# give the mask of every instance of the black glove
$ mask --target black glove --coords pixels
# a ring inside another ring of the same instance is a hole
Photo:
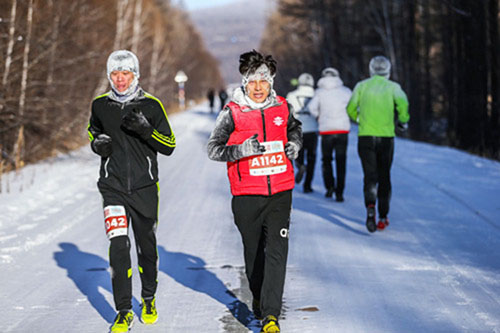
[[[408,123],[403,123],[399,121],[397,121],[396,126],[396,130],[397,134],[401,135],[407,131],[408,127]]]
[[[291,160],[295,160],[298,157],[299,151],[300,150],[297,144],[293,142],[290,141],[285,144],[285,153],[287,157]]]
[[[112,153],[112,138],[105,134],[100,134],[92,141],[91,145],[92,147],[94,152],[103,157],[109,157]]]
[[[122,118],[122,126],[126,129],[139,135],[142,139],[146,140],[146,139],[150,138],[153,132],[153,128],[147,119],[141,111],[137,109],[133,109],[133,110],[126,113]]]
[[[261,154],[265,152],[265,148],[262,144],[261,146],[258,140],[257,141],[258,134],[254,134],[253,136],[245,140],[239,147],[240,152],[242,156],[242,157],[246,157]]]

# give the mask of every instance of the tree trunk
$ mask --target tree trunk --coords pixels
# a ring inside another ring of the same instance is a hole
[[[133,30],[131,51],[136,54],[138,53],[141,34],[142,18],[142,0],[136,0],[134,11]]]
[[[489,121],[490,127],[490,146],[492,158],[500,159],[500,121],[499,117],[500,109],[500,87],[499,83],[500,75],[500,65],[498,60],[499,50],[498,44],[500,43],[498,26],[499,0],[489,0],[488,5],[489,44],[490,64],[490,88],[489,92],[490,96],[490,117]]]
[[[55,15],[53,19],[52,25],[51,38],[50,53],[48,61],[48,66],[46,82],[47,90],[47,94],[48,98],[52,98],[55,90],[54,83],[54,69],[57,56],[57,42],[59,35],[59,26],[61,15],[60,6],[61,2],[58,0],[57,9],[55,3],[54,5],[54,0],[50,0],[49,4],[51,11]],[[47,114],[49,110],[46,106],[42,111],[42,116],[41,118],[42,124],[46,125],[48,122],[48,118]]]
[[[470,14],[464,18],[464,25],[467,29],[465,39],[465,46],[466,64],[465,68],[466,74],[466,90],[467,94],[464,124],[464,131],[462,134],[461,146],[465,148],[481,154],[485,153],[485,128],[487,120],[487,116],[486,112],[487,106],[487,70],[486,65],[487,61],[486,34],[486,26],[485,22],[486,16],[484,1],[466,1],[465,4]]]
[[[15,163],[16,171],[24,165],[24,150],[25,146],[24,137],[24,115],[26,96],[29,61],[29,55],[31,38],[33,10],[33,0],[29,0],[27,18],[27,31],[25,40],[25,44],[23,56],[22,76],[21,83],[18,115],[20,123],[17,140],[14,149]]]
[[[385,32],[385,39],[386,49],[390,58],[392,66],[392,72],[391,74],[395,81],[399,81],[398,69],[398,65],[396,56],[395,51],[391,21],[391,18],[389,17],[389,13],[387,0],[381,0]]]
[[[117,4],[116,27],[116,32],[112,50],[118,50],[122,42],[126,20],[125,13],[126,8],[129,0],[117,0]],[[108,80],[107,76],[103,76],[99,82],[95,90],[94,95],[95,96],[102,94],[108,85]]]
[[[9,27],[8,41],[5,62],[5,69],[3,75],[2,82],[2,86],[4,90],[8,80],[10,70],[10,66],[12,62],[12,56],[14,44],[15,26],[15,21],[17,5],[17,0],[12,0],[11,14],[10,18]]]

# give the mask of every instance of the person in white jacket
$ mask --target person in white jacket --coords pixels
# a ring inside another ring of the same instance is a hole
[[[319,127],[319,132],[321,136],[322,164],[322,169],[324,184],[327,191],[325,197],[332,197],[335,191],[337,202],[344,202],[343,194],[345,186],[346,164],[348,136],[350,128],[350,121],[346,111],[346,107],[350,99],[352,93],[350,89],[344,86],[342,81],[339,76],[339,72],[335,68],[327,67],[322,72],[322,77],[318,82],[318,87],[313,98],[309,104],[309,109],[311,114],[318,119]],[[335,151],[336,172],[337,180],[336,184],[334,178],[332,165],[333,155],[333,151]]]
[[[312,75],[308,73],[302,73],[298,78],[298,85],[297,89],[292,91],[287,94],[286,98],[288,102],[292,107],[294,116],[302,123],[303,143],[303,147],[300,149],[298,157],[295,161],[298,171],[295,177],[296,183],[300,183],[305,173],[305,178],[303,187],[304,193],[309,193],[313,192],[311,184],[313,179],[316,159],[316,154],[318,138],[318,123],[315,117],[313,117],[307,107],[314,95],[314,79]],[[305,164],[305,155],[307,155],[307,161]]]

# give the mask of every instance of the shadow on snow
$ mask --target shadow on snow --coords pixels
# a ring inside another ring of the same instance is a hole
[[[167,251],[163,246],[158,246],[158,250],[160,261],[159,270],[172,277],[178,283],[195,291],[206,294],[226,306],[236,320],[249,329],[253,329],[252,321],[255,324],[255,318],[252,311],[231,292],[217,276],[206,268],[206,264],[204,260],[198,257],[184,253]]]
[[[108,261],[94,254],[81,251],[75,244],[62,242],[58,244],[62,251],[55,252],[53,256],[58,266],[66,270],[69,278],[74,282],[77,287],[87,298],[89,302],[106,322],[112,323],[116,314],[116,312],[111,304],[105,298],[103,294],[99,291],[99,286],[112,294],[111,279],[108,270],[109,265]],[[132,302],[136,313],[140,306],[137,300],[133,297]]]

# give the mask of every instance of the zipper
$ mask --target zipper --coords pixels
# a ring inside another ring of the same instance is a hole
[[[264,111],[264,109],[260,109],[262,118],[263,130],[263,138],[264,142],[267,141],[266,126]],[[267,178],[268,192],[270,196],[272,194],[271,185],[270,175],[266,175]]]
[[[150,157],[148,156],[146,156],[148,163],[148,171],[151,179],[154,180],[154,178],[152,172],[152,162]]]
[[[130,195],[131,192],[131,168],[129,154],[129,150],[128,143],[126,142],[124,142],[124,148],[126,160],[127,176],[127,190]],[[121,107],[122,114],[124,109],[126,102],[124,102]],[[125,137],[126,139],[126,134]]]
[[[240,171],[240,162],[241,161],[237,160],[237,171],[239,179],[240,183],[242,179]]]
[[[108,178],[108,174],[109,176],[108,172],[107,167],[110,160],[110,157],[108,157],[105,162],[104,165],[105,178]]]

